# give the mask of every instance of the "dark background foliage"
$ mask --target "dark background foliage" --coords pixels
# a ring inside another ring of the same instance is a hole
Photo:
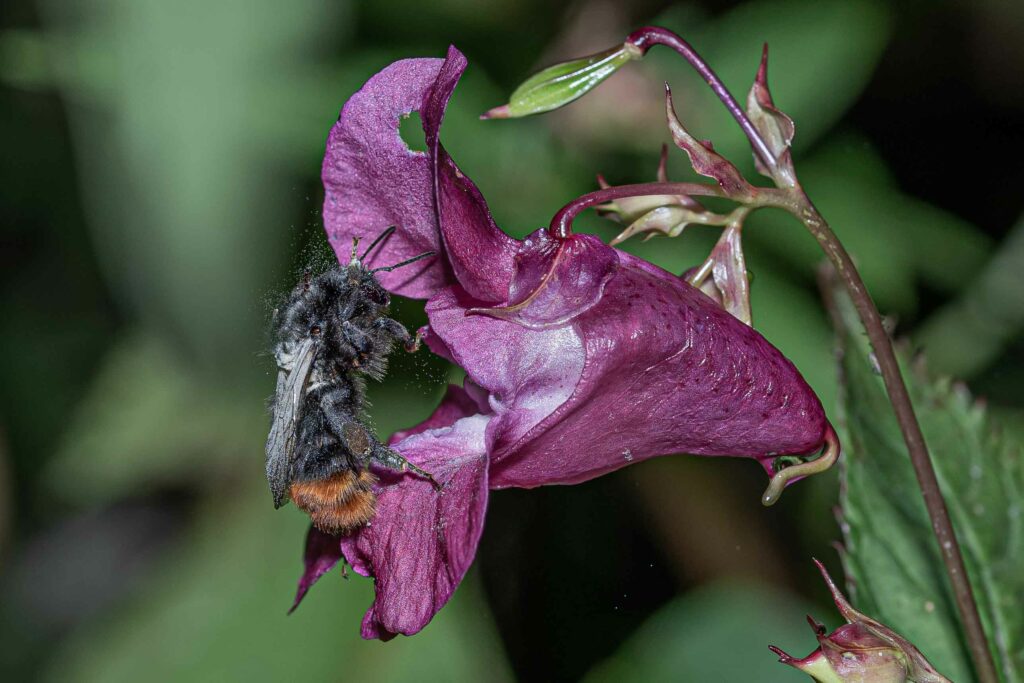
[[[543,224],[561,204],[593,187],[595,171],[619,182],[650,179],[664,134],[659,81],[671,80],[684,122],[750,168],[740,136],[681,60],[655,53],[564,112],[520,122],[476,121],[538,66],[612,45],[639,23],[662,22],[692,39],[739,95],[746,92],[764,40],[771,42],[775,100],[797,120],[797,167],[807,189],[854,253],[881,308],[930,355],[933,368],[964,378],[1000,412],[1016,413],[1023,376],[1021,254],[1013,239],[1024,181],[1024,8],[998,0],[914,2],[754,0],[744,3],[586,0],[567,4],[522,0],[219,2],[138,0],[9,0],[0,7],[0,320],[0,668],[6,680],[337,680],[351,675],[370,680],[800,680],[800,675],[774,663],[768,642],[802,653],[813,647],[802,616],[808,609],[833,626],[837,620],[809,558],[822,557],[837,573],[834,475],[800,483],[769,511],[758,504],[764,475],[752,462],[678,457],[643,463],[581,486],[495,493],[477,563],[453,601],[421,635],[384,644],[358,641],[358,621],[372,594],[371,582],[328,576],[293,617],[285,617],[297,574],[305,523],[292,507],[275,513],[261,477],[266,398],[273,389],[264,328],[272,302],[306,264],[327,262],[319,218],[319,167],[324,138],[344,99],[372,73],[400,56],[439,56],[453,42],[471,61],[446,123],[445,143],[488,198],[500,225],[519,236]],[[768,213],[751,220],[746,250],[754,274],[754,324],[799,365],[832,412],[837,389],[831,335],[813,283],[817,252],[795,222]],[[382,435],[425,417],[454,371],[424,353],[398,358],[386,382],[371,389],[373,419]],[[628,247],[677,273],[696,262],[715,236],[694,228],[681,239]],[[421,304],[400,301],[399,314],[409,325],[423,322]],[[589,217],[583,225],[607,238],[616,228]],[[685,160],[675,155],[669,169],[684,178]]]

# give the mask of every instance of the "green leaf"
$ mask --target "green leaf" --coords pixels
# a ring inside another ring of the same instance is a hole
[[[241,464],[246,466],[253,462],[253,436],[266,431],[268,418],[261,408],[262,396],[237,386],[212,383],[158,337],[141,331],[123,336],[112,348],[83,399],[70,414],[56,454],[43,477],[48,494],[55,493],[64,501],[81,504],[103,504],[153,488],[203,480]],[[268,376],[266,384],[268,394],[271,381]]]
[[[311,69],[321,75],[319,52],[345,41],[335,25],[347,3],[301,0],[284,13],[271,1],[247,3],[243,22],[235,5],[188,0],[172,4],[151,0],[50,0],[39,7],[45,29],[39,34],[4,35],[1,52],[13,58],[2,70],[16,82],[56,86],[71,103],[68,114],[94,247],[118,301],[146,325],[178,338],[186,349],[217,373],[241,373],[248,364],[247,353],[238,353],[263,327],[263,310],[253,302],[254,292],[265,292],[295,230],[290,228],[302,200],[287,167],[267,152],[285,147],[266,132],[301,128],[318,147],[346,92],[337,92],[319,122],[292,97]],[[314,167],[316,158],[302,159]]]
[[[913,641],[943,674],[961,683],[974,680],[941,557],[906,450],[882,382],[871,363],[869,346],[849,299],[838,291],[834,297],[839,340],[842,350],[843,463],[842,524],[845,540],[844,559],[855,605]],[[1024,487],[1020,442],[1002,430],[961,384],[929,378],[921,362],[909,363],[904,353],[904,373],[954,525],[997,664],[1006,682],[1021,681],[1024,674],[1024,615],[1019,606],[1024,590],[1024,520],[1022,514]]]
[[[978,277],[962,289],[960,296],[932,315],[926,323],[915,331],[915,343],[928,350],[932,366],[960,377],[972,377],[995,361],[1019,335],[1024,322],[1024,217],[1021,217],[1001,244],[998,251]]]
[[[781,683],[807,680],[802,674],[779,664],[767,647],[772,644],[798,651],[810,651],[817,646],[803,615],[814,610],[799,599],[766,586],[723,582],[699,589],[669,603],[645,622],[638,632],[586,677],[586,683],[608,683],[626,681],[757,681],[761,683]]]

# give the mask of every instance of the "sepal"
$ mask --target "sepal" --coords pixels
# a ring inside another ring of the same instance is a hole
[[[689,156],[694,171],[699,174],[714,179],[729,198],[739,200],[751,198],[753,194],[753,189],[732,163],[714,151],[710,142],[702,142],[691,135],[679,121],[674,108],[670,89],[666,84],[666,114],[670,131],[675,144]]]
[[[790,117],[775,107],[767,82],[767,69],[768,47],[765,43],[758,72],[747,98],[747,115],[766,143],[775,160],[776,166],[774,170],[767,168],[758,156],[754,155],[755,167],[759,173],[774,180],[779,187],[796,187],[797,181],[791,155],[791,146],[795,131],[795,124]]]
[[[700,289],[718,303],[724,309],[743,323],[752,326],[752,314],[750,300],[750,280],[746,267],[741,242],[742,217],[738,217],[725,228],[707,260],[702,266],[688,273],[685,279],[692,285]]]

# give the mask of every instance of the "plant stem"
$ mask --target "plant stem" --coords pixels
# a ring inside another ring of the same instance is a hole
[[[628,36],[625,42],[638,48],[643,56],[654,45],[663,45],[671,48],[684,57],[705,81],[726,107],[751,142],[754,152],[767,169],[773,172],[777,169],[777,162],[769,148],[736,100],[718,76],[689,43],[676,33],[660,27],[649,26],[638,29]]]
[[[870,341],[909,454],[951,584],[976,672],[981,683],[998,683],[998,675],[988,645],[962,555],[922,432],[896,358],[891,341],[876,307],[848,253],[829,226],[803,191],[798,189],[799,204],[795,212],[825,252],[850,295]]]
[[[653,182],[608,187],[582,195],[564,206],[553,216],[548,229],[553,236],[564,239],[572,234],[572,223],[576,216],[589,208],[618,199],[640,196],[667,195],[707,196],[723,198],[729,198],[721,188],[714,185],[699,183]],[[747,206],[788,208],[792,202],[789,192],[775,188],[752,187],[753,195],[744,202]]]

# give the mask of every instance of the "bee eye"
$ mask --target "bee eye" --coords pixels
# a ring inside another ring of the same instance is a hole
[[[320,335],[322,331],[320,326],[318,325],[312,325],[309,331],[312,336],[318,336]]]

